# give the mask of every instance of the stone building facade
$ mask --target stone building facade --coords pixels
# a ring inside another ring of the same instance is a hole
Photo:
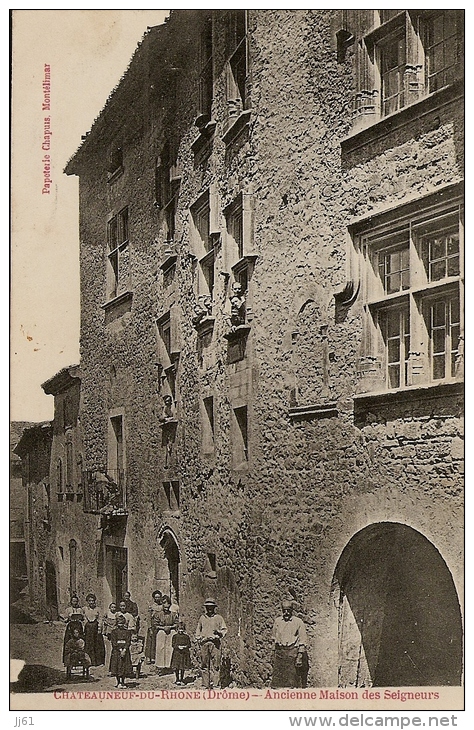
[[[24,430],[13,452],[21,459],[21,472],[24,497],[26,507],[23,524],[25,545],[26,569],[29,603],[34,612],[44,615],[53,620],[58,617],[58,602],[55,587],[55,562],[50,560],[51,524],[51,497],[49,475],[51,452],[52,428],[49,422],[28,425]]]
[[[21,458],[14,452],[25,428],[34,425],[28,422],[16,422],[10,423],[10,474],[9,493],[10,515],[9,535],[10,545],[10,587],[11,603],[17,600],[21,592],[27,586],[28,578],[26,551],[25,524],[27,519],[27,502],[25,490],[23,484]]]
[[[236,683],[264,685],[271,675],[271,629],[282,595],[292,595],[309,632],[310,683],[315,686],[460,684],[462,669],[463,521],[462,334],[463,17],[461,11],[175,10],[166,24],[148,30],[122,79],[65,170],[79,177],[81,289],[81,405],[84,511],[96,522],[87,550],[85,574],[104,605],[128,587],[144,613],[154,587],[173,595],[192,633],[205,597],[213,594],[230,628],[225,647]]]
[[[76,594],[83,599],[90,590],[98,590],[93,576],[97,574],[95,537],[98,526],[98,517],[85,511],[85,479],[80,412],[81,384],[80,366],[71,366],[61,370],[42,385],[44,392],[54,397],[54,418],[52,424],[51,456],[49,470],[49,480],[51,493],[50,510],[51,537],[48,558],[55,565],[56,595],[61,610],[68,605],[72,595]]]

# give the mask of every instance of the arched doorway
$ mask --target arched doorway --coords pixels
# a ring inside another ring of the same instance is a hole
[[[169,595],[173,603],[179,603],[179,574],[180,554],[176,539],[173,533],[168,529],[163,532],[159,538],[159,556],[156,561],[155,566],[155,577],[162,592]]]
[[[339,686],[415,686],[460,685],[462,672],[462,626],[459,602],[451,574],[439,552],[422,534],[403,524],[386,522],[371,525],[358,533],[349,541],[338,562],[334,576],[338,592]]]

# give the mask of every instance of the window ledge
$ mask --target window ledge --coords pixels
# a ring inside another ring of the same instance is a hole
[[[200,128],[199,135],[193,142],[191,145],[191,149],[194,154],[197,155],[211,142],[216,126],[216,122],[213,120],[209,120],[205,125]]]
[[[243,269],[250,264],[254,264],[258,258],[257,254],[248,253],[250,254],[245,255],[236,262],[231,268],[234,273],[239,272]]]
[[[231,329],[231,330],[224,334],[224,338],[228,340],[228,341],[232,341],[242,339],[247,336],[251,329],[250,325],[244,324]]]
[[[166,257],[160,265],[160,267],[159,268],[165,273],[175,264],[177,260],[177,255],[178,254],[174,253],[167,256]]]
[[[389,405],[393,403],[401,403],[416,400],[461,395],[464,393],[464,381],[443,381],[445,382],[431,383],[390,390],[353,395],[354,407],[365,409],[372,405]]]
[[[127,291],[123,293],[106,302],[101,305],[101,308],[105,310],[106,312],[116,308],[117,307],[122,304],[130,302],[131,303],[133,296],[133,292]]]
[[[198,322],[194,322],[193,325],[200,336],[208,332],[213,330],[215,321],[215,317],[211,316],[205,316]]]
[[[318,419],[336,416],[338,416],[337,402],[329,402],[327,403],[310,405],[306,406],[297,406],[290,408],[288,414],[291,421],[308,420]]]
[[[229,127],[223,135],[222,138],[226,146],[229,146],[241,133],[245,128],[248,128],[251,114],[251,110],[247,109],[242,111],[237,118],[233,121]]]
[[[391,114],[379,119],[366,127],[341,139],[342,153],[351,153],[388,135],[422,117],[441,107],[449,104],[464,97],[464,88],[463,81],[459,80],[416,101]]]

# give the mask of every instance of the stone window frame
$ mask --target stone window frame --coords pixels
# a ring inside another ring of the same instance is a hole
[[[121,146],[116,146],[111,148],[108,155],[107,163],[108,183],[112,183],[119,177],[123,174],[124,170],[123,161],[123,150]]]
[[[415,205],[402,206],[349,227],[361,265],[361,293],[363,305],[363,331],[359,364],[358,393],[390,392],[463,381],[463,202],[458,190],[458,197],[446,195],[438,199],[433,195]],[[454,269],[449,276],[446,256],[445,275],[431,281],[422,246],[429,236],[455,230],[459,236],[459,272]],[[403,239],[408,248],[410,264],[410,281],[396,290],[387,293],[382,280],[378,263],[382,254],[394,247],[399,248]],[[446,322],[438,325],[438,333],[445,329],[444,374],[440,375],[440,368],[437,372],[433,362],[442,354],[438,343],[438,356],[433,349],[433,328],[429,326],[429,312],[435,304],[440,311],[445,302]],[[458,322],[448,322],[448,302],[458,301],[459,313]]]
[[[226,94],[228,117],[227,129],[222,136],[226,146],[230,146],[249,126],[251,110],[250,93],[250,74],[251,62],[249,48],[249,25],[248,10],[225,10],[225,60]]]
[[[205,190],[189,208],[190,216],[191,242],[193,251],[198,261],[198,269],[196,281],[196,295],[198,302],[206,314],[206,318],[212,317],[215,306],[215,290],[217,250],[221,235],[219,224],[218,207],[218,197],[214,185]]]
[[[107,434],[107,473],[112,472],[122,472],[125,476],[126,472],[126,419],[124,409],[113,409],[108,413]]]
[[[214,67],[213,30],[212,11],[208,11],[208,13],[204,19],[199,38],[198,73],[198,113],[194,124],[201,130],[212,120],[212,108],[214,93]]]
[[[232,427],[231,431],[232,437],[232,465],[234,470],[238,471],[248,469],[250,461],[250,430],[249,407],[247,403],[232,404]]]
[[[226,42],[226,96],[229,107],[229,120],[238,117],[240,113],[248,108],[249,100],[247,85],[249,70],[248,45],[248,10],[227,10],[225,38]]]
[[[213,393],[208,394],[203,396],[201,400],[201,425],[202,429],[201,434],[201,451],[204,456],[213,456],[215,452],[215,418],[216,412],[215,401],[215,397]]]
[[[121,287],[121,260],[125,251],[129,248],[129,207],[125,206],[116,213],[110,216],[107,222],[107,300],[110,301],[115,299],[125,292],[129,290],[130,266],[128,272],[126,286],[122,292],[123,282]]]
[[[462,78],[463,74],[462,66],[463,22],[459,10],[399,10],[390,16],[385,22],[381,22],[381,11],[374,11],[375,28],[363,36],[357,46],[356,57],[356,83],[357,87],[354,109],[354,128],[355,132],[393,115],[399,114],[404,109],[421,100],[438,92]],[[447,17],[450,13],[455,30],[452,36],[456,38],[457,46],[453,68],[452,80],[437,88],[430,88],[428,27],[439,16]],[[396,107],[384,109],[383,59],[391,45],[403,38],[405,53],[405,62],[398,67],[403,70],[400,76],[400,85]]]
[[[159,210],[162,214],[165,225],[165,249],[174,246],[176,229],[176,221],[181,179],[181,169],[178,163],[178,154],[177,145],[174,138],[164,140],[161,150],[155,161],[154,200],[154,207]]]
[[[180,512],[180,484],[179,480],[168,480],[162,482],[162,488],[166,505],[165,512],[176,513]]]

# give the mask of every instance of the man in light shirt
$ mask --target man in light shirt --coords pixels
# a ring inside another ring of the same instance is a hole
[[[293,615],[293,602],[289,600],[282,600],[282,615],[276,618],[273,627],[273,638],[275,643],[273,672],[271,684],[272,688],[305,686],[305,679],[301,679],[307,672],[307,635],[305,625],[301,619]]]
[[[211,688],[218,685],[219,681],[219,677],[221,656],[221,641],[227,633],[227,628],[222,616],[216,612],[217,605],[214,599],[209,598],[205,601],[204,606],[205,613],[201,615],[197,627],[195,636],[200,647],[202,675],[202,687]]]

